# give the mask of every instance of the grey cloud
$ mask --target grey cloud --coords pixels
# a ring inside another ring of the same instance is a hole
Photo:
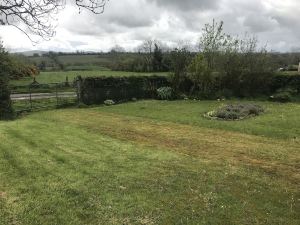
[[[146,0],[149,2],[155,2],[158,6],[167,8],[176,8],[177,10],[188,11],[199,10],[203,10],[214,9],[218,7],[218,2],[219,4],[220,0]]]
[[[133,46],[144,39],[151,38],[160,40],[171,44],[181,40],[193,42],[199,40],[204,24],[211,23],[213,19],[225,21],[224,28],[227,33],[241,36],[245,33],[256,35],[262,44],[269,43],[270,48],[278,51],[295,50],[300,47],[300,25],[299,21],[300,9],[300,0],[189,0],[111,0],[106,7],[104,14],[97,15],[84,11],[78,16],[78,8],[69,5],[66,10],[68,13],[62,16],[59,27],[71,33],[70,37],[59,37],[63,40],[70,44],[73,48],[87,46],[92,48],[96,45],[111,48],[110,43],[114,45],[119,44],[126,46]],[[89,43],[81,44],[82,40]],[[71,38],[73,42],[69,42]]]
[[[245,19],[243,24],[248,28],[249,28],[249,31],[255,33],[266,32],[274,30],[278,24],[276,20],[275,19],[268,16],[258,15],[251,13]]]

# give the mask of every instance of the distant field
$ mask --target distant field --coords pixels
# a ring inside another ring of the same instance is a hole
[[[126,72],[120,71],[100,70],[96,71],[92,70],[93,71],[72,71],[50,72],[42,72],[36,77],[36,81],[40,83],[57,83],[64,82],[66,81],[66,77],[68,77],[69,81],[70,82],[71,82],[79,75],[83,77],[100,76],[140,76],[161,75],[166,75],[169,73],[148,73]],[[33,78],[23,78],[25,79],[18,80],[14,80],[9,83],[12,85],[29,85],[33,80]]]
[[[68,55],[58,56],[58,60],[64,64],[80,64],[84,65],[93,64],[105,64],[110,62],[111,58],[111,56],[107,54],[108,55],[100,55],[102,56],[96,55]],[[43,56],[39,56],[41,57],[30,57],[29,59],[34,62],[39,63],[43,61],[44,61],[49,64],[51,63],[51,59],[49,57]]]
[[[102,53],[104,54],[92,55],[61,55],[57,56],[57,59],[59,63],[63,64],[65,69],[68,70],[72,70],[89,68],[91,71],[93,67],[95,67],[110,68],[111,64],[117,61],[126,61],[129,59],[133,59],[141,56],[137,53],[121,53],[117,54],[109,53]],[[41,56],[39,57],[29,57],[29,60],[38,65],[42,62],[46,62],[46,70],[52,69],[53,65],[55,68],[55,64],[51,58],[46,56]]]
[[[296,225],[300,224],[300,197],[299,186],[300,182],[299,169],[300,151],[299,146],[300,124],[299,120],[300,104],[280,104],[256,101],[256,104],[264,105],[267,111],[264,115],[242,121],[214,121],[203,118],[203,113],[230,101],[221,102],[213,101],[141,101],[108,107],[102,106],[93,108],[56,110],[33,113],[15,121],[0,122],[0,224],[55,225],[93,225],[97,224],[114,225],[124,224],[143,225],[157,225],[185,224],[189,225],[226,224],[230,225],[263,224],[270,225],[279,224]]]

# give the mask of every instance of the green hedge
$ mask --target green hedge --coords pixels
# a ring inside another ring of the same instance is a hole
[[[82,102],[87,105],[96,104],[102,104],[105,100],[110,99],[116,102],[131,100],[133,98],[142,99],[157,98],[157,89],[161,87],[172,86],[167,77],[163,76],[134,76],[130,77],[98,77],[78,78],[81,80],[80,91],[79,95]],[[255,86],[257,93],[259,88],[263,88],[260,92],[267,94],[271,94],[275,92],[279,89],[290,87],[296,89],[300,92],[300,75],[293,75],[289,76],[283,75],[275,75],[268,86],[270,87],[265,87],[264,85],[258,86],[260,85]],[[191,83],[186,77],[184,81],[180,86],[180,92],[190,94],[190,90],[192,86],[192,81]]]
[[[8,53],[1,51],[1,47],[0,50],[0,120],[11,119],[14,117],[14,114],[10,97],[10,92],[8,84],[9,84],[9,75],[11,70],[11,66],[10,59],[8,55]]]
[[[161,87],[170,85],[166,77],[162,76],[133,76],[131,77],[88,77],[83,79],[79,77],[78,80],[81,80],[80,91],[80,98],[83,103],[88,105],[95,104],[103,103],[105,100],[110,99],[116,102],[131,100],[132,98],[143,99],[152,98],[156,98],[156,90]]]
[[[273,92],[279,89],[286,88],[293,88],[298,90],[299,93],[300,91],[300,75],[276,75],[273,79],[271,86],[271,89]]]

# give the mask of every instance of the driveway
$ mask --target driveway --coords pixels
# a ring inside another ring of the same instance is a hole
[[[75,97],[77,96],[75,92],[61,92],[57,93],[57,96],[56,93],[32,93],[31,95],[31,99],[37,100],[38,99],[46,99],[59,97],[60,98],[70,98]],[[29,100],[30,98],[30,94],[26,93],[22,94],[11,94],[11,100]]]

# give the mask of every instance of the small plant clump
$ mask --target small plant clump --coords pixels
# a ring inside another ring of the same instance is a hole
[[[239,120],[251,117],[260,115],[264,112],[264,108],[261,106],[253,104],[231,104],[219,108],[219,109],[209,112],[205,115],[207,117],[213,119],[232,120]]]
[[[171,100],[173,97],[173,89],[170,87],[162,87],[158,89],[157,90],[157,95],[159,99],[164,100]]]
[[[277,93],[271,96],[270,95],[270,100],[275,102],[279,102],[284,103],[291,102],[292,98],[290,93],[286,92],[279,92],[281,93]]]
[[[108,106],[115,105],[115,102],[112,100],[105,100],[104,103],[107,107]]]
[[[291,88],[285,88],[281,89],[277,90],[277,91],[274,95],[270,96],[270,100],[272,101],[284,103],[291,102],[292,100],[292,96],[297,95],[298,93],[297,89]]]

